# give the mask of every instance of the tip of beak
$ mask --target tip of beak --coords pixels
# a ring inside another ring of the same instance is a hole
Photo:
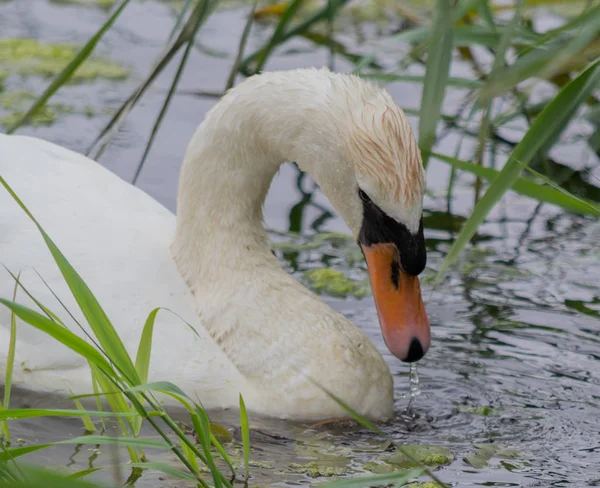
[[[406,357],[401,361],[405,362],[410,363],[419,361],[424,356],[425,352],[422,346],[420,341],[415,337],[413,337],[409,347],[408,353]]]

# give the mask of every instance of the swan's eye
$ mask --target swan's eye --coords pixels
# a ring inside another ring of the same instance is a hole
[[[369,196],[361,189],[360,188],[358,192],[359,196],[363,202],[371,202],[371,200]]]

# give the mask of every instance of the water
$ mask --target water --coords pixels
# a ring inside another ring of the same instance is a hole
[[[381,427],[390,441],[442,447],[451,451],[453,461],[435,471],[441,479],[459,487],[486,486],[600,486],[600,225],[596,220],[568,215],[514,194],[505,199],[478,233],[476,243],[445,282],[434,287],[431,280],[461,223],[473,206],[471,179],[460,177],[449,211],[444,192],[449,168],[434,161],[429,168],[425,220],[429,261],[421,284],[432,327],[432,346],[415,375],[386,351],[371,298],[326,296],[329,303],[362,327],[382,352],[394,376],[397,418]],[[253,418],[252,484],[314,484],[320,476],[371,472],[390,468],[386,461],[391,455],[389,442],[355,426],[317,427]],[[288,164],[277,177],[266,201],[265,212],[277,254],[291,273],[306,283],[306,271],[326,264],[361,282],[367,279],[364,263],[354,242],[325,232],[348,232],[312,181]],[[178,168],[187,140],[215,99],[188,94],[195,90],[218,91],[223,87],[232,59],[195,52],[138,185],[173,210]],[[113,108],[125,97],[157,56],[170,29],[171,11],[162,3],[150,0],[133,4],[99,48],[101,53],[128,65],[136,74],[125,82],[75,86],[59,94],[57,99]],[[2,36],[29,36],[50,41],[85,40],[106,17],[104,11],[35,0],[27,9],[21,1],[0,2],[0,31]],[[131,178],[169,81],[163,76],[127,121],[101,162],[127,179]],[[583,195],[599,195],[598,160],[580,140],[573,139],[554,150],[553,157],[583,171],[570,177],[565,186]],[[106,119],[71,114],[49,127],[24,130],[80,151],[85,149]],[[218,52],[232,52],[244,23],[244,10],[220,12],[210,19],[199,39],[202,46]],[[111,451],[63,446],[34,454],[30,459],[75,470],[114,464]],[[15,424],[14,435],[32,444],[83,434],[80,422],[69,419],[38,419]],[[306,40],[294,40],[269,61],[268,69],[328,64],[330,53]],[[388,89],[403,107],[416,108],[420,97],[418,85],[394,84]],[[240,459],[237,419],[231,412],[218,412],[213,418],[235,431],[230,450]],[[363,46],[352,32],[339,34],[339,40],[358,51],[372,46],[374,33],[365,27]],[[184,486],[163,480],[157,473],[145,473],[136,487]],[[49,400],[20,392],[12,406],[48,405]],[[440,142],[440,151],[452,154],[460,136],[450,130]],[[260,26],[251,34],[249,50],[259,45],[270,31]],[[36,89],[43,85],[38,79],[15,80],[4,82],[9,89],[17,84]],[[172,455],[149,452],[151,459],[176,464]],[[471,68],[457,61],[454,72],[468,77]],[[462,145],[465,158],[476,144],[468,137]],[[457,106],[460,92],[450,92],[448,107]],[[342,71],[350,67],[342,58],[335,58],[335,66]],[[504,136],[518,141],[519,128]]]
[[[409,396],[408,404],[406,409],[406,413],[413,417],[417,416],[415,410],[417,398],[422,392],[420,386],[420,381],[418,371],[418,367],[416,363],[411,363],[409,371],[409,391],[408,398]]]

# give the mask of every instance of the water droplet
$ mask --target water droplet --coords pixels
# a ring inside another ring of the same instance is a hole
[[[418,374],[417,363],[410,363],[409,383],[410,387],[409,396],[409,400],[407,408],[407,414],[413,416],[413,411],[414,403],[417,397],[421,394],[420,382]]]

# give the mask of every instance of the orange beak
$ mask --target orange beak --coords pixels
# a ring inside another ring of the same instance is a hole
[[[405,362],[415,362],[422,358],[429,348],[431,335],[429,322],[422,299],[418,277],[409,275],[403,272],[400,266],[397,246],[390,243],[380,243],[367,246],[361,245],[367,264],[372,288],[383,337],[388,348],[396,357]]]

